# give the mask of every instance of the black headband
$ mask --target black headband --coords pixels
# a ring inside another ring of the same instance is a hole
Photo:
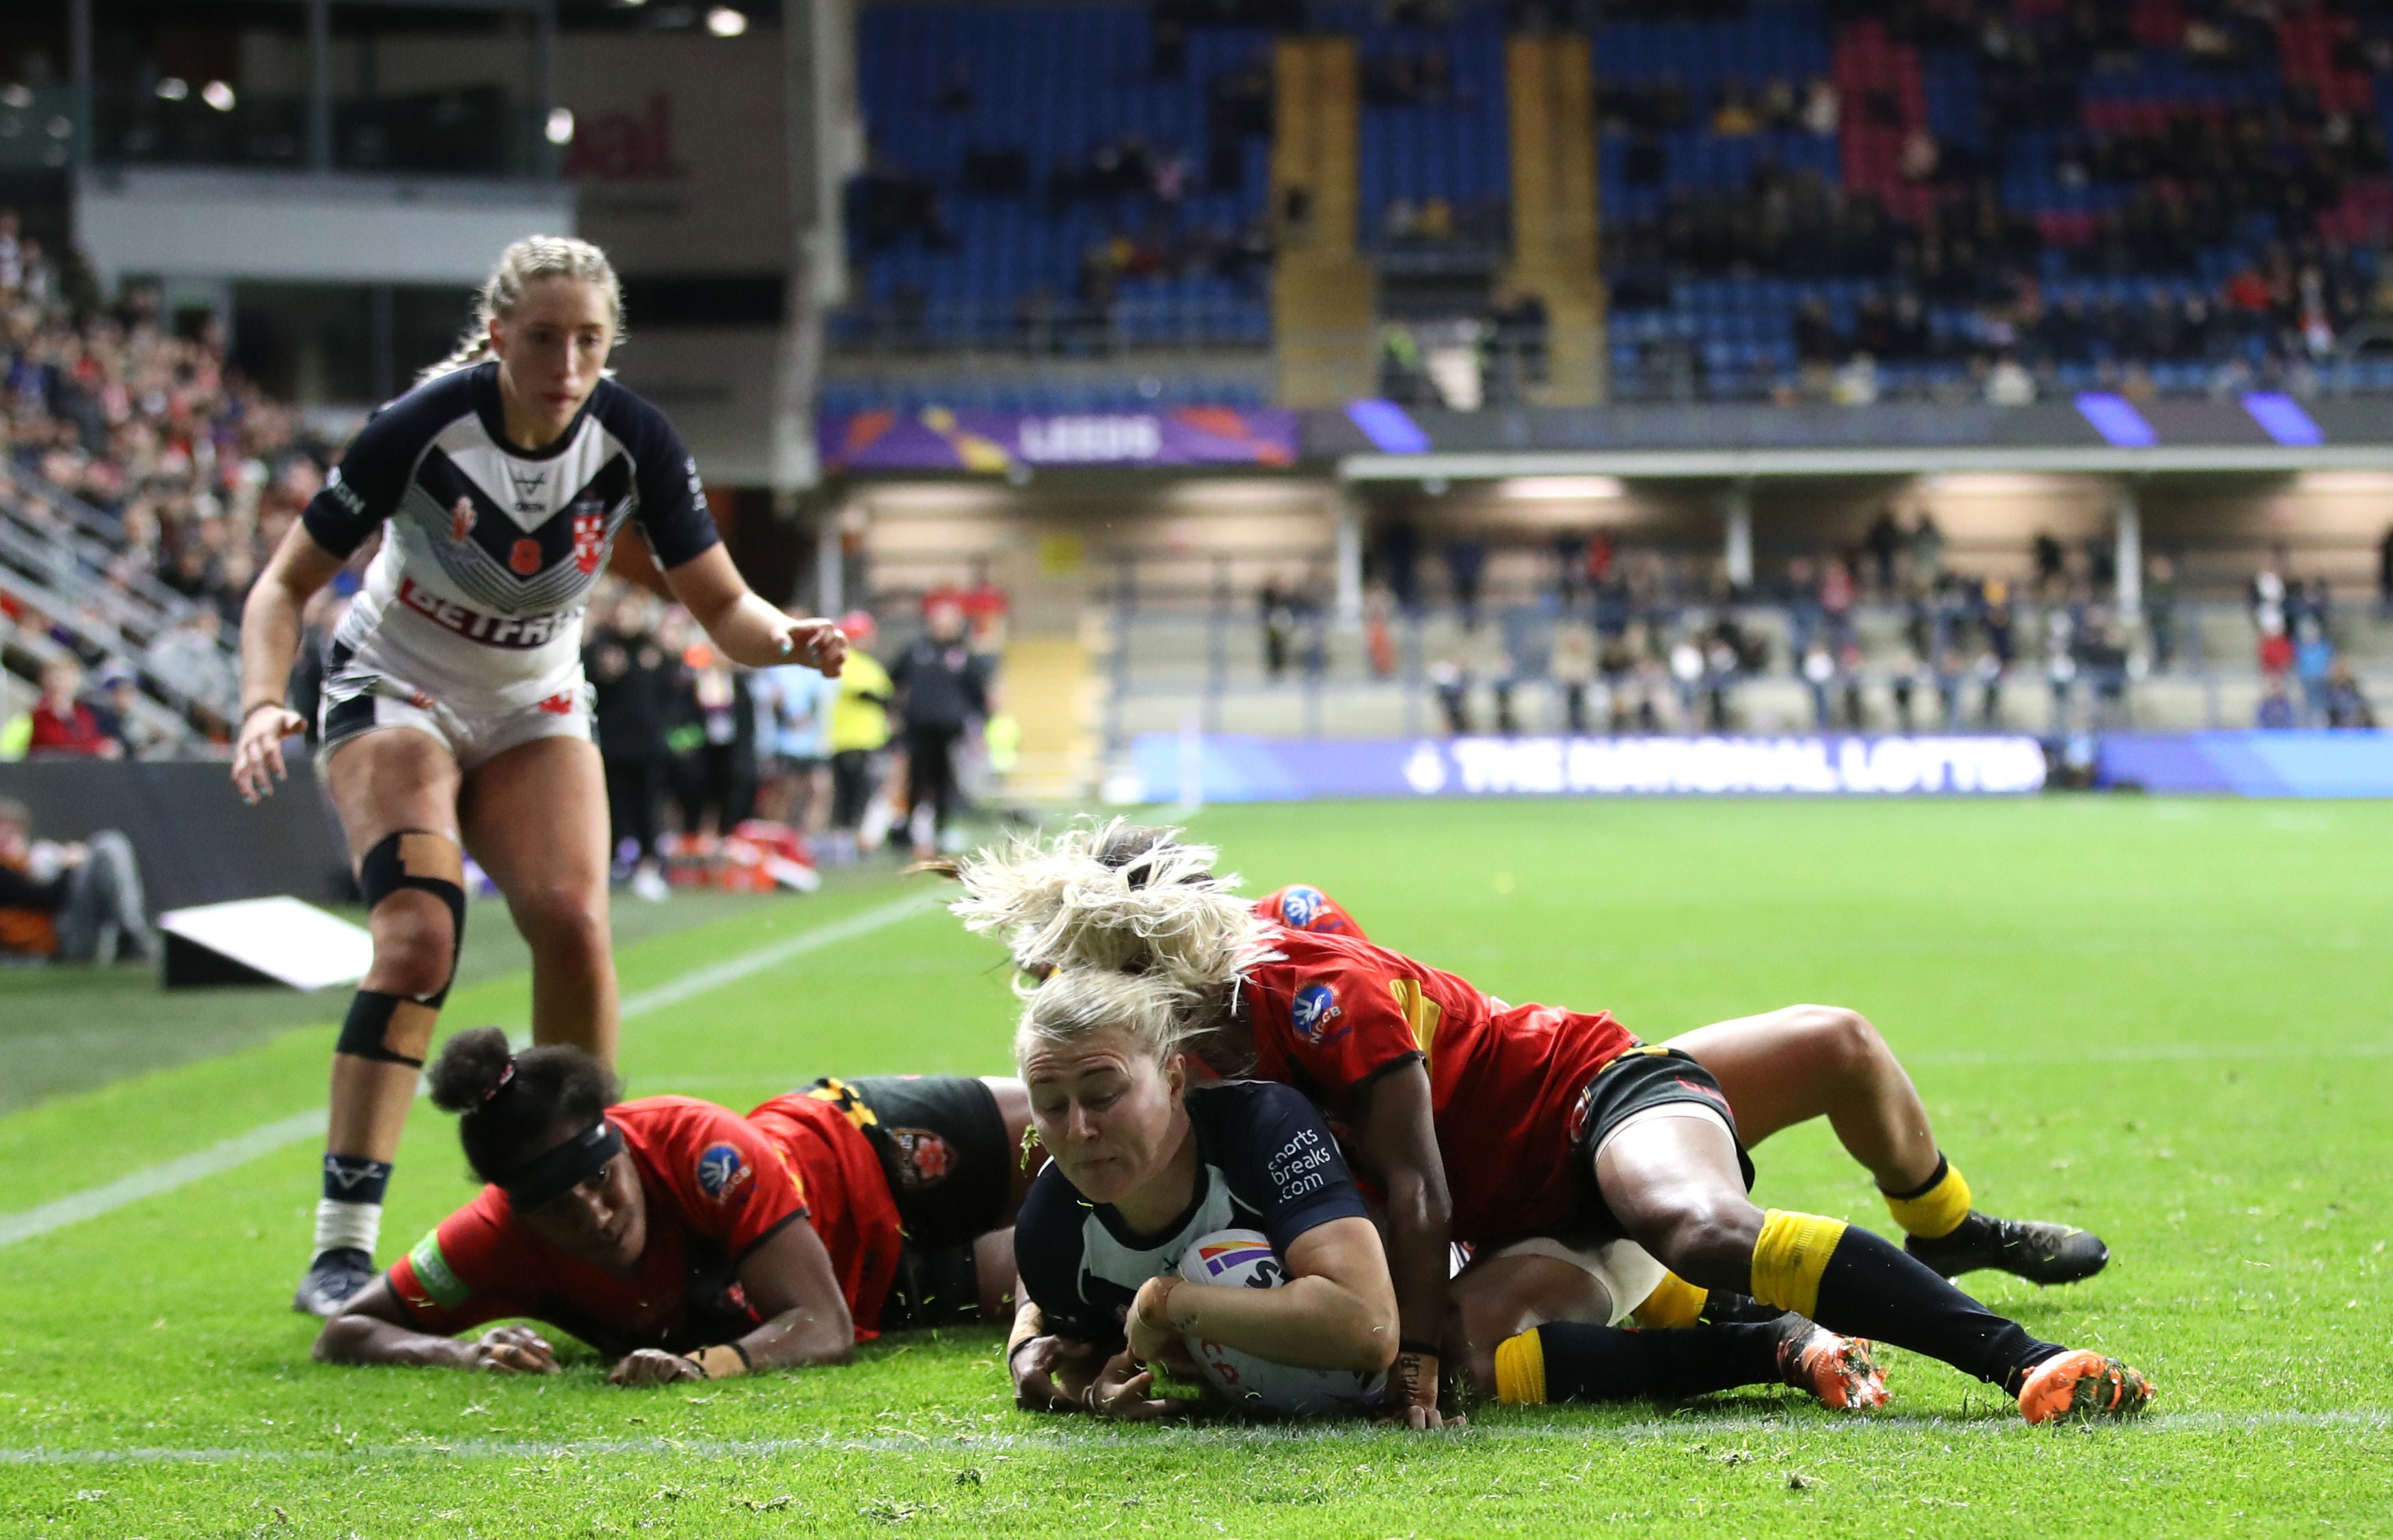
[[[622,1136],[611,1122],[602,1118],[595,1126],[536,1156],[497,1183],[506,1194],[513,1208],[519,1213],[540,1207],[598,1174],[624,1147]]]

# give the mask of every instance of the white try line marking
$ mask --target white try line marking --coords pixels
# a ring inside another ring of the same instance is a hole
[[[657,1455],[705,1460],[747,1460],[830,1454],[923,1454],[1130,1450],[1165,1445],[1245,1448],[1442,1437],[1471,1442],[1640,1443],[1742,1436],[1795,1438],[1816,1433],[1839,1438],[1893,1435],[2064,1437],[2075,1430],[2188,1434],[2349,1429],[2375,1431],[2393,1429],[2393,1410],[2351,1410],[2240,1414],[2190,1412],[2145,1416],[2125,1423],[2035,1429],[2013,1417],[1995,1416],[1959,1419],[1921,1415],[1866,1416],[1818,1420],[1748,1415],[1709,1416],[1697,1413],[1668,1419],[1591,1427],[1567,1420],[1471,1428],[1447,1435],[1417,1435],[1354,1422],[1268,1427],[1211,1425],[1091,1432],[884,1435],[867,1438],[752,1439],[429,1440],[348,1449],[140,1448],[111,1450],[0,1448],[0,1468],[192,1464],[220,1465],[432,1460],[455,1462]]]
[[[223,1172],[284,1147],[324,1134],[328,1115],[320,1108],[272,1122],[195,1153],[136,1171],[104,1186],[73,1194],[29,1210],[0,1216],[0,1248],[72,1225]],[[655,1012],[778,967],[795,959],[866,935],[927,910],[944,896],[936,891],[923,891],[708,966],[628,998],[620,1011],[625,1021]]]

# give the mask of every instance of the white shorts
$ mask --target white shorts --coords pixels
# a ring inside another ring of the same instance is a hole
[[[428,734],[447,746],[462,769],[469,771],[522,744],[550,737],[592,738],[595,691],[578,676],[569,687],[530,707],[476,710],[442,699],[389,676],[369,672],[351,665],[327,676],[320,714],[317,763],[320,772],[343,744],[365,734],[387,727],[410,727]]]
[[[1667,1276],[1667,1270],[1640,1245],[1625,1239],[1576,1247],[1553,1237],[1536,1236],[1510,1244],[1489,1254],[1493,1258],[1533,1256],[1547,1257],[1579,1268],[1590,1275],[1604,1290],[1610,1302],[1607,1325],[1619,1325],[1630,1317]]]

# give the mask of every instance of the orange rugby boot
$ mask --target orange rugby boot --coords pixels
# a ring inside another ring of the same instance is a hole
[[[1883,1372],[1872,1357],[1872,1343],[1866,1338],[1841,1337],[1791,1312],[1779,1318],[1782,1336],[1777,1350],[1777,1365],[1785,1383],[1809,1392],[1827,1407],[1842,1411],[1881,1408],[1888,1401]]]
[[[2039,1424],[2065,1419],[2124,1418],[2143,1412],[2155,1392],[2145,1375],[2120,1361],[2088,1350],[2070,1350],[2038,1364],[2029,1374],[2019,1393],[2017,1402],[2027,1423]]]

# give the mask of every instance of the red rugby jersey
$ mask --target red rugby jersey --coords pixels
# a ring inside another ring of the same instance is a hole
[[[1263,896],[1252,906],[1254,912],[1265,920],[1290,929],[1367,939],[1364,930],[1345,909],[1319,889],[1302,884],[1290,884]]]
[[[1484,1245],[1542,1231],[1565,1219],[1574,1207],[1580,1177],[1572,1169],[1570,1121],[1579,1095],[1599,1070],[1639,1041],[1607,1013],[1584,1014],[1539,1005],[1506,1006],[1458,977],[1366,941],[1280,927],[1272,932],[1273,955],[1247,972],[1245,992],[1257,1050],[1256,1076],[1295,1085],[1338,1117],[1346,1117],[1353,1089],[1397,1062],[1425,1057],[1432,1084],[1433,1117],[1453,1207],[1455,1239]]]
[[[647,1201],[647,1248],[638,1275],[623,1279],[564,1253],[518,1220],[503,1190],[491,1185],[444,1221],[387,1272],[391,1289],[421,1329],[450,1336],[493,1320],[520,1316],[549,1323],[611,1354],[651,1346],[678,1351],[731,1340],[760,1324],[737,1284],[737,1267],[753,1248],[786,1224],[807,1216],[805,1188],[791,1161],[759,1128],[715,1103],[666,1095],[630,1101],[608,1110],[636,1166]]]
[[[835,1103],[804,1090],[776,1097],[752,1110],[747,1116],[791,1161],[801,1175],[811,1209],[811,1222],[828,1249],[860,1341],[877,1337],[881,1311],[897,1269],[901,1241],[900,1217],[879,1156],[867,1137]]]

